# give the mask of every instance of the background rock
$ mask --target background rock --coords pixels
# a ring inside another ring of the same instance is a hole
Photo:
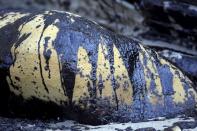
[[[140,39],[144,45],[151,47],[153,49],[158,50],[163,57],[174,63],[185,72],[192,77],[195,81],[197,77],[196,63],[197,61],[197,23],[197,4],[196,0],[156,0],[101,0],[97,1],[89,0],[0,0],[0,9],[9,8],[16,8],[36,10],[60,10],[73,12],[97,22],[112,31],[134,38]],[[175,125],[179,126],[181,129],[190,130],[196,130],[197,124],[195,118],[178,118],[166,120],[157,120],[148,122],[136,123],[128,123],[122,124],[113,123],[108,125],[96,126],[82,125],[76,122],[67,120],[63,122],[54,120],[50,121],[30,120],[6,118],[0,117],[0,130],[30,130],[34,131],[45,130],[113,130],[135,130],[141,128],[140,130],[149,129],[163,130],[164,129],[170,127],[169,129]],[[136,7],[142,12],[140,13],[136,10],[134,5],[129,4],[135,2]],[[168,49],[168,51],[162,50],[164,49]]]
[[[196,54],[197,46],[197,23],[196,25],[197,19],[197,1],[185,0],[156,0],[158,1],[152,0],[134,0],[139,10],[140,10],[144,17],[144,21],[145,25],[149,27],[148,31],[141,34],[141,37],[155,41],[156,40],[164,41],[165,42],[170,43],[170,45],[177,45],[177,49],[175,50],[179,50],[178,46],[184,47],[186,52]],[[190,50],[190,52],[188,51],[186,50]]]

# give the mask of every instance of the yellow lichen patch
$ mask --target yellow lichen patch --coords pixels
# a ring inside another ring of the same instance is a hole
[[[67,101],[67,96],[65,96],[61,82],[60,70],[59,66],[59,62],[57,53],[52,44],[55,39],[58,32],[58,28],[54,25],[49,25],[43,32],[44,26],[44,22],[43,15],[37,15],[34,19],[25,24],[19,28],[20,32],[19,38],[26,34],[31,34],[27,38],[22,41],[16,48],[14,44],[11,50],[12,55],[15,60],[14,64],[10,68],[10,80],[15,86],[20,88],[18,90],[14,88],[10,85],[10,90],[16,94],[20,94],[26,99],[30,99],[33,97],[43,100],[48,101],[52,101],[58,104],[62,101],[64,102]],[[50,50],[51,54],[48,60],[48,64],[50,71],[50,78],[49,75],[49,70],[45,69],[46,64],[46,60],[43,55],[44,55],[44,50],[46,51]],[[46,42],[46,37],[50,38]]]
[[[79,99],[85,97],[89,97],[88,86],[92,86],[92,83],[90,77],[91,77],[91,73],[92,67],[91,63],[89,63],[89,59],[88,55],[86,51],[83,47],[79,47],[78,51],[78,55],[77,66],[78,72],[75,78],[75,84],[73,94],[73,98],[72,100],[76,103],[78,103]]]
[[[14,23],[15,21],[25,16],[29,15],[29,13],[24,14],[17,12],[8,12],[10,13],[6,13],[4,16],[0,17],[2,18],[0,21],[0,28],[1,28],[7,25],[8,24]]]
[[[161,82],[158,71],[157,72],[157,68],[154,61],[154,57],[153,59],[144,48],[144,47],[140,45],[140,46],[142,50],[143,51],[139,53],[139,58],[142,64],[144,69],[144,73],[146,84],[146,86],[148,93],[147,95],[149,99],[152,104],[162,103],[162,101],[160,100],[158,100],[158,96],[162,96],[162,87]],[[151,82],[152,80],[154,81],[156,89],[154,90],[157,94],[158,95],[154,95],[153,92],[150,91]],[[146,62],[147,62],[145,66],[144,60],[144,56],[146,56]]]
[[[161,64],[166,65],[164,64],[168,65],[173,76],[173,89],[175,93],[174,93],[173,97],[175,102],[178,103],[184,103],[184,102],[186,98],[186,94],[184,89],[183,84],[181,81],[181,77],[183,77],[182,72],[176,68],[180,75],[179,77],[179,75],[174,72],[176,72],[175,67],[165,60],[163,59],[160,60]]]
[[[103,88],[102,91],[102,96],[100,97],[111,97],[112,99],[113,94],[113,90],[111,82],[110,64],[109,62],[107,49],[105,43],[104,44],[102,39],[102,43],[99,44],[98,52],[97,69],[97,87],[99,88]],[[100,96],[98,89],[97,91],[97,95]],[[102,85],[104,87],[99,87]]]
[[[115,44],[113,48],[114,54],[114,66],[113,64],[114,70],[114,74],[115,80],[117,83],[119,87],[115,90],[117,95],[118,101],[122,102],[120,103],[125,103],[129,105],[132,103],[133,88],[132,87],[131,82],[129,77],[128,72],[122,59],[120,53],[116,47]]]

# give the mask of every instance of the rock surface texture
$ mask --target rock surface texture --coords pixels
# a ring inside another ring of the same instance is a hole
[[[196,55],[197,45],[197,23],[196,25],[197,19],[197,1],[195,0],[156,0],[158,1],[152,0],[135,0],[139,9],[142,13],[144,17],[144,23],[151,29],[147,32],[143,33],[142,37],[148,39],[165,41],[172,44],[178,45],[187,49],[191,50],[192,51],[187,51],[187,53],[192,53]]]
[[[6,116],[43,117],[49,117],[56,116],[73,119],[83,123],[94,124],[102,124],[112,122],[144,121],[151,118],[162,117],[172,117],[181,114],[191,114],[195,111],[195,107],[197,98],[192,82],[177,68],[166,60],[162,58],[155,52],[143,46],[138,42],[123,36],[115,34],[107,30],[95,23],[76,15],[66,12],[55,11],[27,12],[12,10],[4,10],[0,12],[0,47],[0,85],[1,89],[0,94],[1,114]]]

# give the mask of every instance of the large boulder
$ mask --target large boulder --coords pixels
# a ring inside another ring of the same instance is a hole
[[[190,113],[195,110],[196,100],[197,96],[192,83],[181,71],[168,61],[162,58],[155,52],[143,46],[138,42],[123,36],[115,34],[107,30],[95,23],[79,16],[70,13],[57,11],[31,12],[12,10],[4,10],[0,12],[0,79],[0,94],[1,114],[5,115],[31,117],[45,117],[58,116],[62,118],[69,118],[77,120],[80,122],[91,124],[96,124],[113,122],[142,121],[152,118],[161,117],[172,117],[177,115]]]

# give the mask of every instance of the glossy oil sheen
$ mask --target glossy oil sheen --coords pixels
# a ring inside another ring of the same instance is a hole
[[[86,123],[93,124],[113,122],[140,121],[163,116],[173,116],[189,111],[195,110],[197,97],[191,81],[176,67],[160,57],[156,52],[144,47],[139,43],[133,40],[106,30],[95,23],[73,14],[67,12],[51,11],[31,13],[16,11],[1,11],[0,14],[0,74],[0,86],[1,90],[0,97],[0,102],[4,107],[0,110],[2,115],[7,110],[14,113],[14,115],[35,117],[38,116],[58,116],[74,119]]]

